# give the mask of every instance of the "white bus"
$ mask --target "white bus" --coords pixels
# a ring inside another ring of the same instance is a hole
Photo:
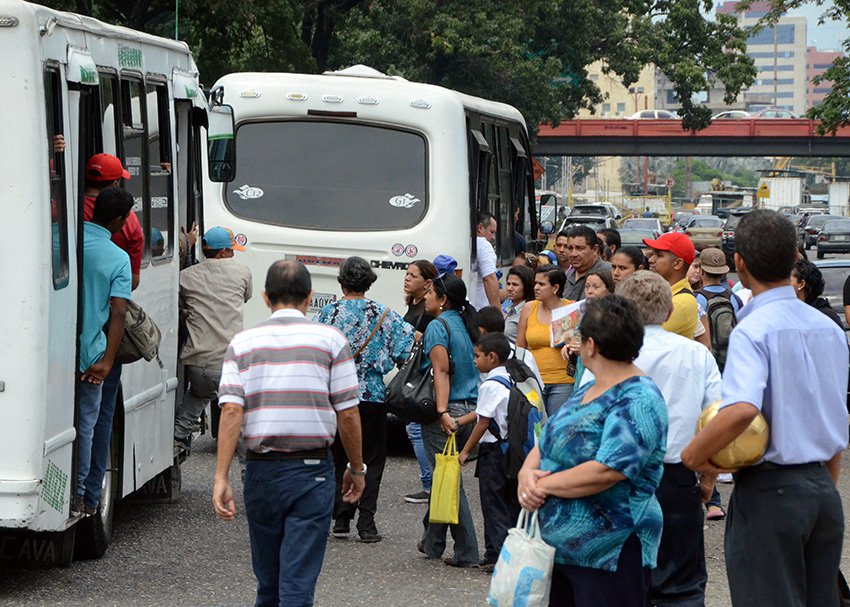
[[[536,234],[530,146],[525,122],[516,108],[429,85],[409,82],[360,65],[343,70],[319,75],[245,73],[225,75],[210,90],[210,178],[205,185],[204,219],[206,227],[220,225],[232,228],[238,242],[248,245],[239,258],[251,267],[257,292],[262,290],[267,268],[273,261],[285,258],[301,261],[311,271],[315,293],[311,313],[342,295],[336,279],[341,261],[354,254],[369,260],[379,276],[368,296],[399,309],[403,308],[403,277],[410,261],[447,254],[457,259],[463,280],[471,283],[477,211],[488,210],[499,220],[496,248],[501,267],[509,266],[514,257],[514,213],[518,209],[523,232]],[[214,115],[232,110],[236,136],[224,132],[215,137]],[[246,308],[246,327],[267,317],[261,298],[255,297]]]
[[[173,459],[173,419],[177,378],[178,226],[192,224],[201,196],[200,150],[206,111],[193,58],[186,45],[16,0],[0,0],[0,115],[4,116],[4,144],[0,149],[4,235],[0,240],[0,273],[4,287],[0,308],[0,469],[0,562],[46,565],[68,565],[72,558],[100,557],[109,541],[113,508],[117,499],[146,492],[167,499],[179,490],[179,469]],[[86,158],[102,151],[119,156],[133,177],[124,185],[134,195],[146,242],[140,285],[133,295],[163,331],[160,356],[164,366],[140,361],[124,367],[100,512],[82,519],[70,518],[70,497],[75,494],[77,376],[84,172]],[[56,152],[54,137],[64,136],[65,152]]]

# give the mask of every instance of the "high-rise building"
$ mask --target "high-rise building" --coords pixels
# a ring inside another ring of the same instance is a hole
[[[826,81],[816,84],[812,82],[815,77],[825,72],[832,64],[836,59],[842,57],[843,53],[839,51],[825,50],[820,50],[815,47],[807,47],[807,77],[808,81],[806,94],[807,106],[814,107],[822,103],[823,99],[832,89],[832,82]]]

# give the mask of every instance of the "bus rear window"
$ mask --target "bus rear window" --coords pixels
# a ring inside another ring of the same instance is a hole
[[[334,231],[366,231],[402,229],[414,226],[424,217],[427,205],[427,146],[423,136],[401,130],[340,122],[288,121],[242,124],[237,131],[237,169],[235,179],[226,186],[226,203],[233,214],[246,219],[288,227]]]

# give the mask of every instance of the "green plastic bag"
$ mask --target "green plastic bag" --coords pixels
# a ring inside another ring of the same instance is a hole
[[[435,468],[432,478],[432,487],[430,501],[430,509],[429,522],[434,523],[458,524],[459,508],[460,480],[461,469],[456,444],[455,433],[449,436],[442,454],[435,454]]]

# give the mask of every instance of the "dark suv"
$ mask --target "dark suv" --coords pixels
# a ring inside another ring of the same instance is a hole
[[[798,225],[798,242],[807,250],[816,245],[819,232],[827,221],[843,218],[839,216],[829,215],[808,215],[805,220]]]
[[[735,230],[742,217],[753,210],[752,208],[729,209],[729,214],[723,227],[722,240],[722,249],[726,255],[727,263],[730,268],[734,268],[735,238]]]

